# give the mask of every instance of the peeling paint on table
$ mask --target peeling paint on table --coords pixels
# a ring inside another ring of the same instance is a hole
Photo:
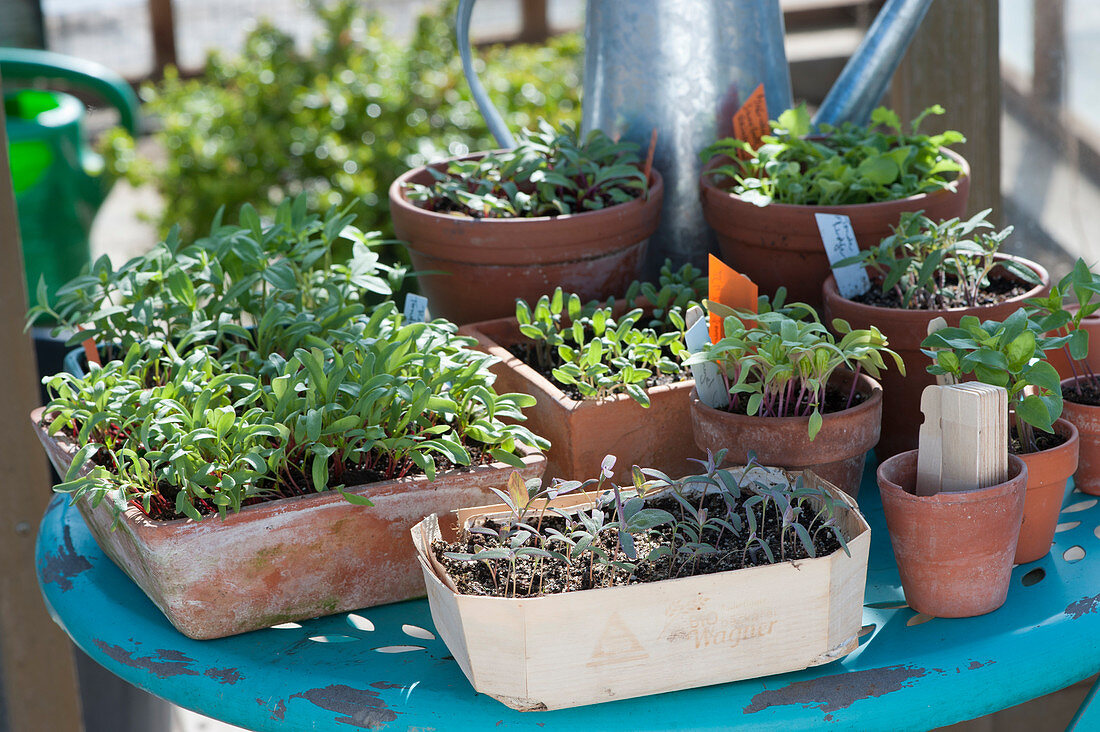
[[[420,730],[518,729],[537,730],[725,730],[782,731],[826,726],[838,730],[923,730],[977,717],[1070,685],[1100,671],[1100,644],[1079,641],[1100,635],[1100,547],[1094,533],[1100,520],[1100,504],[1071,514],[1076,523],[1057,533],[1051,556],[1015,569],[1007,601],[1002,609],[978,618],[952,620],[921,617],[905,605],[873,478],[872,459],[858,498],[873,528],[863,633],[859,648],[844,659],[815,668],[770,677],[553,712],[514,712],[488,696],[475,693],[436,632],[425,601],[417,600],[279,626],[219,640],[195,641],[176,632],[146,596],[101,553],[76,510],[63,501],[52,501],[39,531],[37,556],[40,587],[53,615],[79,646],[121,678],[184,707],[258,732],[349,729]],[[1087,550],[1081,561],[1066,562],[1061,553],[1074,544]],[[1085,709],[1079,731],[1100,715]],[[1080,494],[1070,494],[1065,505],[1080,501]]]
[[[132,668],[142,669],[162,679],[183,675],[199,675],[200,671],[192,666],[197,662],[181,652],[167,649],[156,649],[151,655],[143,656],[137,648],[142,643],[131,641],[136,647],[132,650],[127,650],[120,645],[110,644],[98,639],[93,642],[102,653],[116,661]],[[210,667],[201,672],[204,676],[212,679],[221,684],[235,684],[245,677],[239,669]]]
[[[763,691],[754,696],[751,703],[742,709],[745,714],[752,714],[772,706],[798,704],[808,707],[815,707],[827,713],[827,719],[831,719],[831,713],[847,708],[861,699],[879,697],[907,686],[911,680],[921,678],[928,673],[925,669],[905,666],[891,666],[886,668],[869,669],[796,682],[779,689]]]
[[[398,716],[389,709],[376,692],[358,689],[342,684],[336,684],[322,688],[312,689],[290,697],[306,699],[317,706],[344,716],[338,716],[335,721],[366,729],[379,729],[385,727],[387,723],[395,720]]]
[[[1082,617],[1083,615],[1095,612],[1100,605],[1100,594],[1087,597],[1070,604],[1065,610],[1065,614],[1070,616],[1076,619]]]
[[[72,579],[93,567],[86,557],[76,553],[72,540],[71,527],[67,525],[63,529],[63,542],[56,552],[47,553],[44,558],[44,563],[40,570],[41,577],[43,582],[56,584],[63,592],[72,589]]]

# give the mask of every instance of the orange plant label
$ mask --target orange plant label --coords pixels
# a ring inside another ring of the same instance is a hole
[[[726,265],[713,255],[708,256],[708,300],[732,308],[757,312],[758,302],[758,286],[748,278]],[[709,327],[711,342],[716,343],[724,336],[723,319],[712,312],[709,316]]]
[[[770,131],[764,88],[763,84],[759,84],[741,107],[734,115],[732,119],[734,137],[751,145],[754,149],[760,146],[762,137]]]

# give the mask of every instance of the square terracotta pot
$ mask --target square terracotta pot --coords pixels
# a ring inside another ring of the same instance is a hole
[[[794,671],[835,661],[858,648],[871,529],[851,498],[807,470],[802,473],[810,484],[821,486],[841,504],[838,520],[851,554],[839,549],[828,556],[697,576],[527,598],[482,597],[455,593],[453,582],[431,552],[431,542],[439,537],[435,515],[427,518],[411,531],[422,569],[434,625],[474,689],[521,711],[558,709]],[[506,513],[506,506],[498,505],[460,511],[458,519],[464,525],[479,517]],[[577,494],[551,502],[562,509],[591,506],[591,499]]]
[[[511,353],[507,348],[524,340],[515,318],[504,318],[463,326],[459,332],[477,339],[479,348],[501,360],[490,369],[498,376],[495,386],[498,391],[527,393],[535,397],[538,404],[526,410],[526,425],[535,433],[551,441],[545,478],[585,479],[598,476],[603,457],[611,453],[617,457],[615,476],[621,480],[628,478],[631,465],[661,469],[672,477],[680,477],[694,471],[688,458],[701,458],[704,453],[694,444],[689,397],[695,384],[692,379],[646,389],[652,405],[643,407],[624,393],[606,399],[578,401],[569,397],[557,386]]]
[[[90,500],[81,499],[77,506],[101,548],[149,597],[184,635],[198,639],[218,638],[284,623],[424,596],[424,584],[415,554],[407,539],[410,528],[431,512],[447,517],[458,509],[496,499],[489,486],[502,487],[513,468],[502,463],[441,472],[433,482],[421,476],[352,487],[347,492],[370,498],[373,507],[353,506],[337,492],[318,493],[247,506],[223,520],[214,515],[197,522],[189,519],[156,521],[115,495],[92,507]],[[66,473],[77,448],[70,440],[45,434],[41,408],[32,412],[32,421],[50,459],[60,475]],[[523,456],[525,478],[539,477],[545,466],[545,456],[532,451]],[[121,512],[117,526],[112,530],[116,510]]]

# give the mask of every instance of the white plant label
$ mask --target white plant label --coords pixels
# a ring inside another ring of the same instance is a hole
[[[828,258],[831,264],[857,254],[859,249],[849,217],[844,215],[816,213],[815,216]],[[857,264],[832,269],[839,292],[843,297],[850,299],[866,292],[872,287],[865,269]]]
[[[717,364],[710,362],[701,364],[695,364],[690,367],[696,384],[696,389],[700,399],[704,404],[716,408],[726,408],[729,403],[729,395],[724,383],[719,374]],[[693,353],[701,351],[710,341],[707,317],[701,317],[688,328],[685,334],[685,344],[689,351]]]
[[[407,322],[428,322],[428,299],[420,295],[409,293],[406,297],[403,314]]]

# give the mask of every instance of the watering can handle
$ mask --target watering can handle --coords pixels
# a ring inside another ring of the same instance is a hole
[[[456,20],[457,40],[464,73],[476,103],[487,123],[489,129],[502,148],[512,149],[516,147],[516,143],[500,113],[491,102],[473,67],[472,54],[469,33],[471,15],[476,0],[460,0]]]
[[[118,109],[120,116],[120,124],[133,135],[138,134],[139,114],[138,99],[129,84],[118,74],[104,65],[94,62],[43,50],[15,48],[0,48],[0,77],[7,79],[22,79],[47,78],[66,81],[73,85],[91,90]]]

